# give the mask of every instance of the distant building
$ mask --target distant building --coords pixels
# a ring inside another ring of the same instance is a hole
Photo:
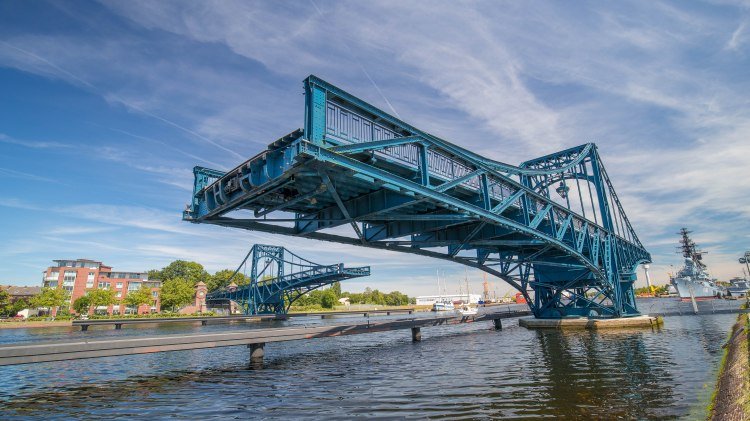
[[[417,296],[415,305],[432,305],[438,301],[448,301],[453,302],[462,301],[466,304],[467,300],[469,304],[476,304],[480,301],[482,296],[479,294],[449,294],[445,295],[435,295]]]
[[[87,259],[78,259],[74,260],[53,260],[54,264],[43,272],[43,287],[58,288],[66,290],[70,294],[68,305],[72,312],[72,303],[92,289],[110,289],[116,291],[116,299],[121,303],[113,305],[97,307],[94,311],[100,313],[115,314],[159,312],[160,308],[160,295],[161,281],[155,280],[149,280],[147,272],[125,272],[113,271],[112,267],[105,265],[101,262]],[[139,290],[144,285],[151,289],[153,301],[151,305],[141,305],[138,309],[132,308],[127,308],[122,300],[127,296],[128,292]]]
[[[20,300],[24,300],[27,302],[34,296],[39,294],[41,291],[41,287],[29,286],[0,285],[0,290],[6,291],[10,296],[10,300],[12,303]]]

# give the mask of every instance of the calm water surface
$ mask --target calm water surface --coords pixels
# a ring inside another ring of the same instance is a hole
[[[597,332],[583,331],[532,331],[518,327],[516,320],[505,320],[502,332],[491,331],[489,323],[423,329],[423,342],[411,343],[409,330],[266,345],[266,361],[262,369],[248,367],[248,349],[241,347],[105,358],[0,368],[0,406],[4,419],[35,417],[57,418],[287,418],[346,418],[366,416],[392,418],[542,418],[549,417],[615,419],[704,418],[721,355],[721,347],[736,316],[732,314],[707,314],[699,316],[668,316],[662,329],[635,329]],[[93,330],[84,334],[69,328],[0,330],[0,342],[5,343],[80,337],[138,335],[268,327],[270,322],[200,327],[180,325],[153,329]],[[653,311],[676,305],[672,300],[643,300],[640,308]],[[345,319],[330,320],[296,319],[283,324],[342,323]]]

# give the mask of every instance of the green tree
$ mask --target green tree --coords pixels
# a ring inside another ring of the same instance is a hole
[[[53,308],[57,309],[64,304],[68,298],[68,295],[66,291],[62,289],[52,288],[43,288],[42,291],[31,299],[31,306],[35,308],[45,307],[51,310]]]
[[[177,260],[160,270],[153,270],[149,271],[149,278],[158,279],[164,282],[178,278],[191,282],[193,286],[201,281],[208,284],[210,276],[205,270],[202,265],[196,262],[181,260]]]
[[[227,287],[230,283],[230,279],[235,270],[226,269],[218,271],[213,275],[212,275],[206,283],[209,292]],[[250,278],[241,273],[237,273],[232,281],[239,286],[250,284]]]
[[[195,295],[194,283],[189,280],[181,278],[174,278],[163,281],[161,292],[161,306],[164,308],[170,308],[175,311],[177,307],[181,307],[193,302]]]
[[[19,299],[11,304],[7,307],[6,308],[7,315],[11,316],[15,316],[18,312],[22,310],[30,307],[27,301],[23,299]]]
[[[124,303],[128,306],[137,308],[141,305],[146,304],[151,304],[153,301],[152,292],[150,288],[144,285],[139,289],[135,291],[130,291],[124,299]]]
[[[339,283],[338,281],[331,284],[330,288],[334,293],[335,294],[337,299],[341,297],[342,297],[342,293],[340,281]]]
[[[87,314],[91,306],[91,301],[88,295],[84,295],[75,300],[72,305],[74,310],[79,314]]]
[[[337,301],[336,293],[330,288],[323,291],[321,295],[321,299],[320,304],[323,308],[327,308],[329,309],[333,308]]]
[[[101,306],[108,306],[117,303],[117,300],[115,296],[116,292],[110,289],[93,289],[87,292],[87,297],[88,297],[90,306],[95,308]]]
[[[4,315],[8,315],[8,313],[12,304],[10,294],[5,290],[0,290],[0,312]]]

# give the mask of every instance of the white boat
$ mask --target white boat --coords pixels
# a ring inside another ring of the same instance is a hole
[[[467,304],[464,304],[456,309],[455,311],[459,314],[464,316],[471,315],[475,315],[478,313],[478,309],[476,307],[472,307]]]
[[[436,272],[438,284],[438,294],[436,300],[433,304],[432,311],[438,312],[443,311],[454,311],[454,306],[450,299],[447,295],[447,284],[443,290],[443,294],[441,294],[440,274],[438,269]]]
[[[432,311],[453,311],[454,307],[453,303],[448,300],[449,301],[439,301],[434,303],[432,309]]]

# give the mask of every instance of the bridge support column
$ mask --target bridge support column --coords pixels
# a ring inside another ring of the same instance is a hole
[[[493,322],[495,330],[502,330],[502,320],[499,318],[495,319],[494,318]]]
[[[201,323],[202,326],[206,326],[207,324],[207,320],[202,320]]]
[[[250,360],[251,364],[255,364],[262,363],[264,358],[264,349],[265,343],[255,343],[247,346],[250,348]]]
[[[89,325],[83,324],[81,326],[81,331],[84,332],[88,330]]]
[[[411,330],[412,336],[412,340],[413,342],[417,342],[421,341],[421,331],[420,327],[412,327]]]
[[[117,330],[121,330],[122,328],[122,324],[117,323],[116,325],[115,323],[115,329]]]

